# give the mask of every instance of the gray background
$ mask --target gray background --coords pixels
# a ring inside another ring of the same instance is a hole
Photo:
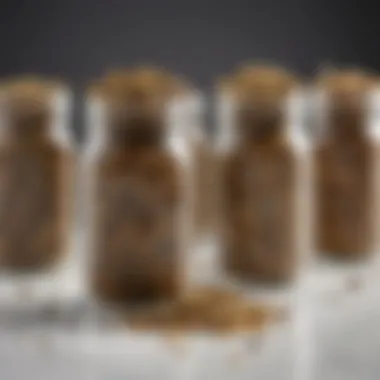
[[[70,82],[77,94],[75,126],[77,134],[81,136],[81,94],[86,84],[108,68],[140,63],[156,63],[189,77],[204,90],[209,90],[217,76],[229,70],[241,61],[260,58],[281,63],[305,75],[311,75],[320,64],[356,64],[376,69],[380,68],[379,40],[380,24],[375,2],[346,0],[301,0],[297,1],[271,0],[234,0],[188,1],[130,0],[3,0],[0,6],[0,77],[23,73],[36,73],[60,76]],[[315,342],[315,379],[350,379],[377,380],[379,376],[378,354],[379,338],[377,333],[379,312],[365,309],[363,305],[378,307],[378,293],[367,299],[362,292],[354,299],[343,298],[356,313],[347,311],[336,299],[331,301],[331,316],[326,317],[326,324],[313,331]],[[6,339],[1,339],[2,347],[0,354],[0,379],[23,379],[37,373],[36,367],[47,372],[45,377],[40,373],[39,379],[51,378],[51,368],[46,368],[27,353],[14,360],[12,347]],[[47,362],[44,354],[40,359],[43,364],[52,363],[54,372],[70,377],[66,371],[73,371],[71,378],[88,378],[77,373],[94,368],[93,356],[87,362],[72,348],[77,346],[77,340],[68,350],[74,354],[69,361],[62,361],[62,356],[56,355]],[[26,340],[20,343],[11,337],[10,342],[14,342],[18,356]],[[105,379],[118,379],[121,377],[108,375]],[[367,289],[379,289],[375,285]],[[356,298],[364,301],[358,304]],[[332,318],[337,324],[331,324]]]
[[[79,95],[87,83],[108,68],[141,63],[152,63],[164,66],[189,77],[198,85],[208,90],[217,76],[229,70],[241,61],[262,59],[281,63],[303,74],[312,74],[319,64],[355,64],[373,68],[380,67],[378,36],[380,29],[375,2],[346,0],[301,0],[297,1],[265,0],[184,0],[3,0],[0,6],[0,34],[1,38],[0,77],[21,73],[37,73],[60,76],[69,81]],[[80,102],[77,102],[75,124],[76,132],[81,133]]]

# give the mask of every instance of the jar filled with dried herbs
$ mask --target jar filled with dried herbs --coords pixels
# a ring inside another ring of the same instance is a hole
[[[218,219],[224,266],[227,272],[243,279],[275,283],[285,283],[292,280],[296,275],[300,266],[300,256],[306,252],[307,217],[301,205],[304,199],[306,175],[305,174],[308,148],[303,129],[303,118],[304,98],[299,84],[295,77],[283,69],[270,66],[252,66],[244,68],[223,80],[221,86],[218,90],[219,96],[218,104],[219,110],[217,149],[219,160],[219,194],[220,214]]]
[[[378,148],[376,148],[376,124],[377,109],[379,104],[374,75],[358,70],[342,70],[326,75],[322,75],[316,83],[317,100],[313,103],[318,106],[314,111],[314,123],[320,133],[316,148],[317,239],[318,249],[322,254],[331,258],[349,260],[366,258],[375,248],[375,240],[377,220],[376,189],[376,179],[378,168]]]
[[[191,175],[191,147],[186,139],[192,94],[186,91],[178,79],[159,69],[136,68],[106,75],[89,93],[88,104],[88,119],[89,137],[85,156],[87,212],[87,245],[91,259],[90,277],[93,291],[97,299],[107,303],[121,305],[128,303],[171,299],[181,292],[184,278],[183,263],[190,241],[193,218],[193,193]]]
[[[45,271],[57,265],[68,252],[72,218],[73,155],[68,123],[70,109],[70,93],[65,85],[38,78],[27,77],[6,81],[0,88],[1,119],[0,168],[1,203],[0,208],[0,240],[1,244],[0,267],[13,272],[26,272]]]

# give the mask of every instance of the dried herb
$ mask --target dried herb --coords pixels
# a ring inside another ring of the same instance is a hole
[[[342,259],[359,259],[367,256],[373,249],[374,218],[372,213],[374,206],[373,176],[376,169],[376,156],[374,146],[367,134],[365,103],[365,97],[373,87],[373,79],[368,73],[353,71],[342,71],[322,78],[319,87],[329,95],[329,109],[325,110],[327,123],[324,127],[326,134],[317,147],[316,158],[316,174],[318,214],[317,232],[319,250],[330,257]]]
[[[153,306],[129,314],[126,318],[126,322],[132,329],[145,330],[188,332],[201,331],[221,333],[252,331],[260,331],[276,319],[276,310],[266,305],[251,301],[239,294],[218,288],[199,288],[171,302]]]
[[[236,100],[235,124],[230,126],[237,137],[234,147],[221,158],[221,187],[222,217],[225,267],[230,273],[248,279],[273,282],[285,282],[292,279],[297,266],[295,223],[296,160],[293,148],[285,137],[286,120],[283,111],[286,98],[295,85],[295,79],[289,74],[279,69],[270,67],[247,67],[231,77],[221,89],[234,96]]]

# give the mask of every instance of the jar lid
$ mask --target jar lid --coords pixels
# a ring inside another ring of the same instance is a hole
[[[276,106],[283,102],[287,96],[299,83],[297,77],[283,68],[271,65],[248,65],[242,67],[230,75],[222,78],[218,84],[218,90],[224,93],[228,93],[235,98],[238,104],[259,109]]]
[[[347,110],[363,105],[369,92],[373,90],[376,84],[375,75],[364,70],[356,69],[343,69],[345,70],[329,71],[327,74],[323,74],[318,77],[316,83],[316,89],[326,94],[328,104],[332,107]]]
[[[228,149],[243,137],[252,136],[255,140],[257,135],[270,137],[271,141],[291,135],[294,128],[289,128],[289,124],[302,123],[303,102],[299,101],[302,97],[302,90],[300,81],[295,75],[283,68],[272,65],[246,65],[229,75],[220,79],[217,88],[217,108],[219,133],[218,140],[222,149]],[[297,91],[298,97],[293,96]]]

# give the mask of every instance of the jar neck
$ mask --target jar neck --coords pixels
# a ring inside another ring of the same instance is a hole
[[[328,128],[330,135],[333,139],[337,141],[348,142],[353,142],[365,139],[367,134],[365,133],[366,127],[366,121],[363,112],[331,112],[328,123]]]
[[[157,147],[161,145],[165,138],[165,126],[161,120],[153,119],[133,118],[135,119],[121,120],[115,120],[109,124],[108,132],[108,142],[111,147],[134,147],[138,148],[153,147]]]
[[[249,122],[239,123],[238,128],[240,132],[240,137],[241,141],[251,145],[270,145],[278,143],[284,139],[284,123],[280,120],[266,121],[253,121]]]

